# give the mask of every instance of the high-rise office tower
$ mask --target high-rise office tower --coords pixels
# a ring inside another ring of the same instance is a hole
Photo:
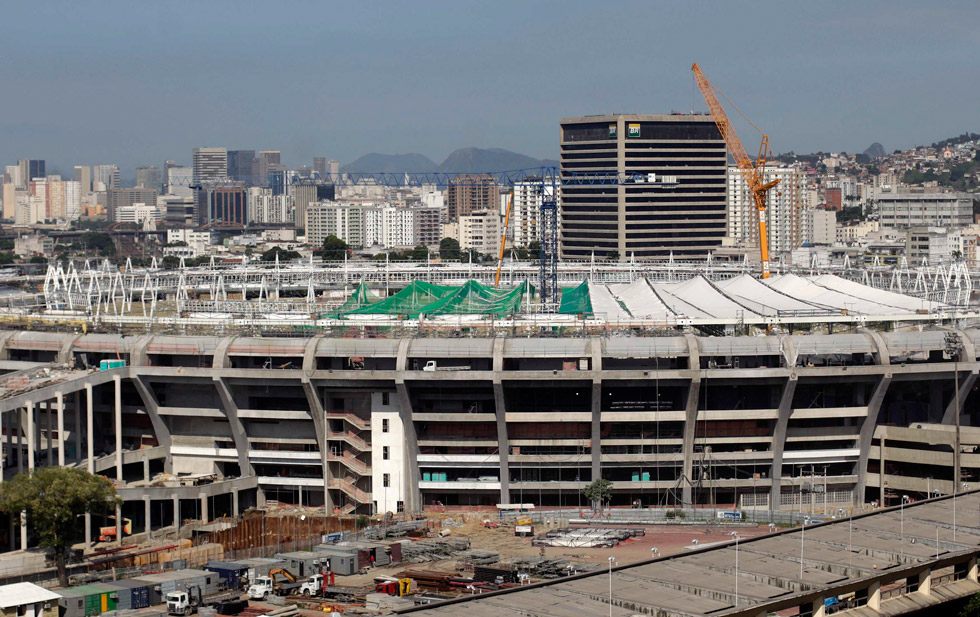
[[[84,166],[74,166],[73,180],[79,183],[79,189],[82,195],[89,194],[92,190],[92,168],[86,165]]]
[[[193,181],[195,185],[204,182],[214,180],[222,180],[227,178],[227,152],[226,148],[220,147],[201,147],[193,149]]]
[[[281,195],[287,193],[287,173],[285,167],[280,164],[269,164],[267,170],[267,181],[266,186],[272,189],[272,195]]]
[[[323,183],[303,182],[295,184],[292,188],[292,194],[294,206],[294,223],[297,228],[305,228],[306,220],[306,213],[309,206],[325,200],[331,201],[335,198],[334,185]]]
[[[140,203],[150,206],[155,206],[157,202],[157,193],[155,190],[142,188],[120,188],[107,190],[107,195],[106,208],[108,220],[115,221],[115,213],[118,208],[125,206],[131,206]]]
[[[493,176],[486,174],[462,174],[450,179],[447,191],[448,220],[455,223],[458,217],[489,210],[498,211],[500,202],[500,193],[499,186]]]
[[[710,115],[609,115],[562,119],[560,128],[562,188],[560,212],[561,218],[561,253],[567,258],[589,258],[593,252],[598,256],[650,260],[670,257],[702,256],[720,246],[726,233],[727,147]],[[599,183],[594,179],[618,177],[618,183]]]
[[[46,177],[45,164],[45,160],[27,159],[19,160],[20,174],[20,179],[23,185],[21,188],[28,188],[31,181],[37,178],[42,178]]]
[[[236,223],[247,225],[249,221],[247,206],[247,190],[242,183],[232,183],[212,184],[204,183],[197,192],[197,225],[203,225],[214,222]]]
[[[275,165],[280,165],[281,161],[281,155],[280,151],[260,151],[257,156],[257,176],[256,183],[265,186],[270,186],[269,179],[270,166]]]
[[[331,160],[327,162],[329,177],[329,181],[336,184],[339,180],[340,174],[339,170],[340,168],[338,160]]]
[[[114,165],[98,165],[93,168],[93,184],[101,183],[102,187],[94,186],[93,189],[105,191],[121,187],[120,178],[120,173],[118,167]]]
[[[326,157],[314,157],[313,162],[313,171],[320,176],[318,178],[325,180],[326,178],[327,170]]]
[[[169,181],[170,175],[169,170],[172,168],[177,166],[176,162],[172,160],[166,160],[162,168],[162,177],[163,185],[161,191],[162,194],[170,194],[170,186]]]
[[[167,171],[167,178],[168,194],[177,196],[188,199],[193,198],[193,190],[191,186],[193,183],[193,169],[189,167],[177,166],[171,166]]]
[[[242,182],[246,187],[255,184],[255,180],[253,176],[256,158],[254,150],[229,150],[227,153],[227,172],[228,178],[234,181]]]
[[[159,192],[162,190],[162,173],[160,168],[151,165],[137,167],[136,174],[136,183],[138,187],[153,189]]]
[[[5,174],[9,176],[9,183],[15,185],[15,190],[18,189],[23,190],[23,184],[20,173],[20,165],[10,165],[5,167]]]

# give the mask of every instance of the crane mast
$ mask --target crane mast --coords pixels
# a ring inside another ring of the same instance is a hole
[[[694,62],[692,69],[699,88],[711,114],[739,170],[753,196],[753,201],[759,217],[759,241],[762,265],[762,278],[770,278],[767,224],[767,192],[779,183],[779,179],[766,183],[764,179],[765,166],[769,149],[767,135],[763,133],[758,158],[754,161],[750,158],[706,76],[701,71],[698,65]]]

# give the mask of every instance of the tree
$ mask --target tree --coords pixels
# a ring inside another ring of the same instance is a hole
[[[410,255],[410,259],[414,261],[427,261],[429,252],[427,247],[423,245],[418,245],[411,251]]]
[[[439,254],[441,259],[446,260],[457,260],[461,258],[460,247],[458,240],[448,237],[441,240],[439,246]]]
[[[29,261],[29,263],[34,264],[40,264],[47,263],[48,259],[44,257],[39,255],[34,255],[36,256],[31,257]]]
[[[972,596],[971,598],[958,614],[958,617],[980,617],[980,593],[979,593]]]
[[[330,235],[324,240],[323,247],[323,259],[337,261],[343,260],[349,248],[346,242],[334,235]]]
[[[583,494],[592,504],[593,510],[597,510],[610,501],[611,496],[612,482],[603,478],[598,478],[586,486],[583,490]]]
[[[104,514],[123,504],[111,482],[106,478],[94,475],[80,468],[44,467],[29,473],[19,473],[10,481],[0,486],[0,510],[15,518],[26,512],[27,522],[38,535],[40,545],[54,550],[60,586],[67,586],[66,553],[72,542],[78,535],[80,528],[78,515],[82,513]]]
[[[163,257],[161,264],[161,268],[169,270],[178,269],[180,262],[179,258],[173,255],[168,255]]]
[[[275,261],[277,254],[280,262],[287,262],[302,257],[297,251],[289,251],[277,246],[276,246],[262,253],[260,259],[263,261],[268,261],[270,262]]]

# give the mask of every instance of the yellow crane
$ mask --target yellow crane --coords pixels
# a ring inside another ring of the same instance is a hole
[[[742,144],[716,95],[712,86],[695,62],[692,69],[699,88],[712,116],[736,163],[752,194],[759,220],[759,241],[762,265],[762,278],[770,278],[767,224],[767,192],[779,183],[779,179],[768,182],[764,180],[765,166],[769,151],[768,136],[760,130],[762,139],[757,160],[753,162]]]

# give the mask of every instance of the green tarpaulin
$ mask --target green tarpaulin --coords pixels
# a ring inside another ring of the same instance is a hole
[[[443,286],[417,281],[413,282],[403,289],[383,300],[364,305],[351,304],[351,299],[333,314],[339,317],[366,315],[404,315],[414,319],[420,316],[450,315],[462,315],[469,314],[502,316],[514,314],[519,311],[523,297],[528,291],[528,283],[513,288],[495,289],[471,280],[460,286]]]
[[[559,314],[592,314],[593,311],[590,297],[588,280],[584,280],[578,287],[563,289],[559,310]]]

